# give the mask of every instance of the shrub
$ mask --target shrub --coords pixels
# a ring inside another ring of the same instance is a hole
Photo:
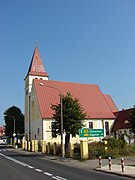
[[[102,158],[108,158],[110,156],[113,158],[122,156],[135,155],[135,145],[131,146],[128,145],[123,138],[117,139],[113,138],[109,138],[108,140],[107,138],[107,148],[105,148],[105,146],[104,142],[94,142],[89,144],[89,157],[90,159],[94,159],[100,156],[102,156]]]

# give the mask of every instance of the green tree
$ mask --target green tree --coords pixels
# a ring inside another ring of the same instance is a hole
[[[133,127],[131,129],[134,134],[135,134],[135,105],[133,109],[132,108],[129,114],[130,118],[131,127]]]
[[[23,135],[24,131],[24,116],[20,109],[18,107],[14,106],[13,106],[9,108],[4,112],[5,128],[5,134],[8,136],[12,136],[14,132],[14,120],[15,122],[15,133],[18,135]]]
[[[81,106],[81,105],[78,99],[73,97],[70,92],[67,92],[66,96],[62,96],[63,114],[63,130],[66,134],[65,139],[65,150],[67,150],[67,147],[70,140],[70,133],[72,136],[76,136],[74,135],[78,134],[78,130],[83,127],[83,120],[86,119],[86,114]],[[56,136],[60,134],[61,134],[61,104],[59,103],[60,104],[52,105],[51,109],[55,111],[52,118],[56,121],[53,124],[53,129],[55,130],[56,134]]]

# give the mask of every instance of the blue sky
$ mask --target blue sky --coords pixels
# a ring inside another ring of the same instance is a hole
[[[0,62],[1,72],[0,115],[0,125],[3,125],[3,114],[6,109],[14,105],[20,108],[24,114],[24,79],[28,70],[34,49],[36,45],[36,39],[38,42],[38,48],[45,68],[51,80],[55,80],[73,82],[77,82],[89,84],[98,84],[101,90],[105,94],[110,94],[119,109],[132,107],[135,103],[135,30],[135,0],[52,0],[11,0],[13,1],[7,0],[6,1],[0,0]]]

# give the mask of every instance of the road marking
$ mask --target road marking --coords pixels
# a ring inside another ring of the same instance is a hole
[[[39,169],[34,169],[39,172],[43,172],[43,171]]]
[[[54,179],[60,180],[60,179],[54,176],[51,178]]]
[[[1,153],[0,154],[1,156],[5,157],[5,155]]]
[[[4,157],[12,161],[25,167],[29,165],[20,161],[7,156]]]
[[[1,156],[5,157],[5,158],[10,160],[25,167],[29,165],[18,160],[12,158],[8,156],[3,155],[5,154],[0,153]]]
[[[61,180],[68,180],[64,178],[59,176],[55,176]]]
[[[52,176],[53,174],[46,172],[44,172],[45,175]]]
[[[1,153],[0,154],[1,156],[5,157],[5,158],[14,162],[25,167],[27,167],[31,169],[33,169],[38,172],[43,172],[41,169],[34,169],[34,167],[27,164],[18,160],[5,155]],[[61,180],[68,180],[64,178],[59,176],[53,176],[53,174],[46,172],[43,173],[46,175],[51,177],[52,175],[52,179]],[[0,149],[0,151],[1,151],[1,150]]]
[[[26,166],[31,169],[35,169],[34,168],[33,166],[28,166],[30,165]]]

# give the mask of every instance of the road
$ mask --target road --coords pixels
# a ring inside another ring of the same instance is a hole
[[[126,178],[114,175],[98,172],[91,170],[88,171],[83,169],[72,167],[66,165],[66,162],[60,163],[56,161],[48,160],[44,155],[40,154],[32,154],[22,153],[14,150],[10,148],[6,148],[2,147],[0,147],[0,163],[1,161],[0,168],[0,180],[6,179],[7,180],[39,180],[49,180],[53,179],[60,180],[102,180],[106,179],[113,180],[128,180],[127,176]]]

